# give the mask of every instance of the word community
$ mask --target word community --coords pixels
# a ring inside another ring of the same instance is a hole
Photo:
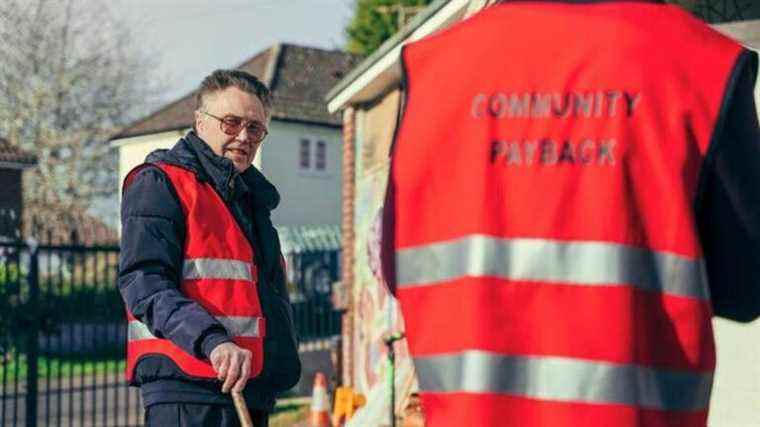
[[[616,140],[612,138],[601,140],[596,140],[588,138],[577,141],[566,140],[560,141],[545,138],[540,140],[518,140],[512,141],[492,140],[490,150],[490,163],[509,166],[539,165],[544,166],[560,165],[603,166],[614,166],[616,161],[615,152]]]
[[[613,118],[619,116],[631,118],[641,101],[641,94],[622,90],[597,90],[585,92],[552,92],[548,93],[534,92],[497,92],[489,94],[479,93],[474,96],[471,105],[471,116],[477,119],[486,117],[499,118],[598,118]]]

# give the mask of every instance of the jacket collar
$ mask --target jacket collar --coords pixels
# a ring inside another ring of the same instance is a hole
[[[190,131],[186,136],[179,140],[171,150],[156,150],[147,157],[146,162],[153,163],[161,162],[181,167],[195,173],[199,181],[211,183],[226,201],[234,197],[240,197],[250,194],[254,207],[264,208],[268,210],[274,210],[279,203],[280,196],[275,187],[255,167],[251,166],[241,174],[237,173],[232,162],[228,159],[217,155],[210,148],[194,131]]]
[[[208,145],[192,130],[186,135],[184,139],[187,143],[188,148],[193,154],[199,165],[199,172],[204,172],[206,180],[210,180],[213,185],[218,189],[223,189],[228,193],[235,183],[234,180],[237,175],[233,164],[230,160],[215,154]],[[197,172],[195,173],[200,176],[201,174]],[[179,144],[174,147],[178,148]]]

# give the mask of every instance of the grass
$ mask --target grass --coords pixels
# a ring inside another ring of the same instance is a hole
[[[48,357],[42,356],[38,358],[38,378],[46,378],[49,376],[53,378],[96,374],[100,375],[107,374],[121,374],[125,371],[126,362],[123,357],[108,356],[85,360],[75,357]],[[22,355],[6,362],[3,367],[0,367],[0,379],[4,375],[6,379],[15,378],[22,379],[27,377],[28,371],[28,365],[26,357]]]
[[[307,420],[309,412],[309,404],[286,404],[280,405],[279,403],[269,420],[269,427],[291,427]]]

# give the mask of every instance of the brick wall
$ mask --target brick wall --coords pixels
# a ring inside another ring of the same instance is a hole
[[[347,300],[346,304],[347,310],[342,320],[342,384],[348,386],[352,385],[353,360],[352,353],[353,321],[352,300],[354,277],[353,270],[354,266],[354,214],[355,192],[355,157],[356,113],[354,109],[350,107],[343,111],[343,154],[342,163],[343,177],[342,200],[342,264],[341,280],[344,293]]]
[[[388,326],[387,322],[372,320],[387,317],[386,311],[375,306],[376,311],[369,313],[358,313],[354,297],[363,292],[361,286],[381,286],[370,277],[357,277],[357,274],[368,274],[368,270],[357,265],[366,261],[367,254],[354,252],[360,247],[365,247],[371,238],[369,234],[374,215],[382,205],[384,199],[389,162],[389,152],[395,129],[401,97],[400,89],[388,91],[370,103],[348,108],[344,112],[343,137],[343,180],[342,243],[342,284],[346,310],[342,326],[342,384],[356,387],[359,392],[368,393],[367,386],[374,387],[364,365],[370,353],[376,350],[380,343],[376,341],[378,331],[367,332],[367,325],[383,325],[382,330]],[[394,313],[392,318],[399,319],[401,313]],[[363,205],[357,207],[358,199]],[[370,217],[358,218],[362,214]]]

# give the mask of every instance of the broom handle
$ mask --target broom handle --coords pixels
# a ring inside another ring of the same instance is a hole
[[[254,427],[252,421],[249,411],[243,398],[239,392],[231,392],[232,398],[242,427]]]

